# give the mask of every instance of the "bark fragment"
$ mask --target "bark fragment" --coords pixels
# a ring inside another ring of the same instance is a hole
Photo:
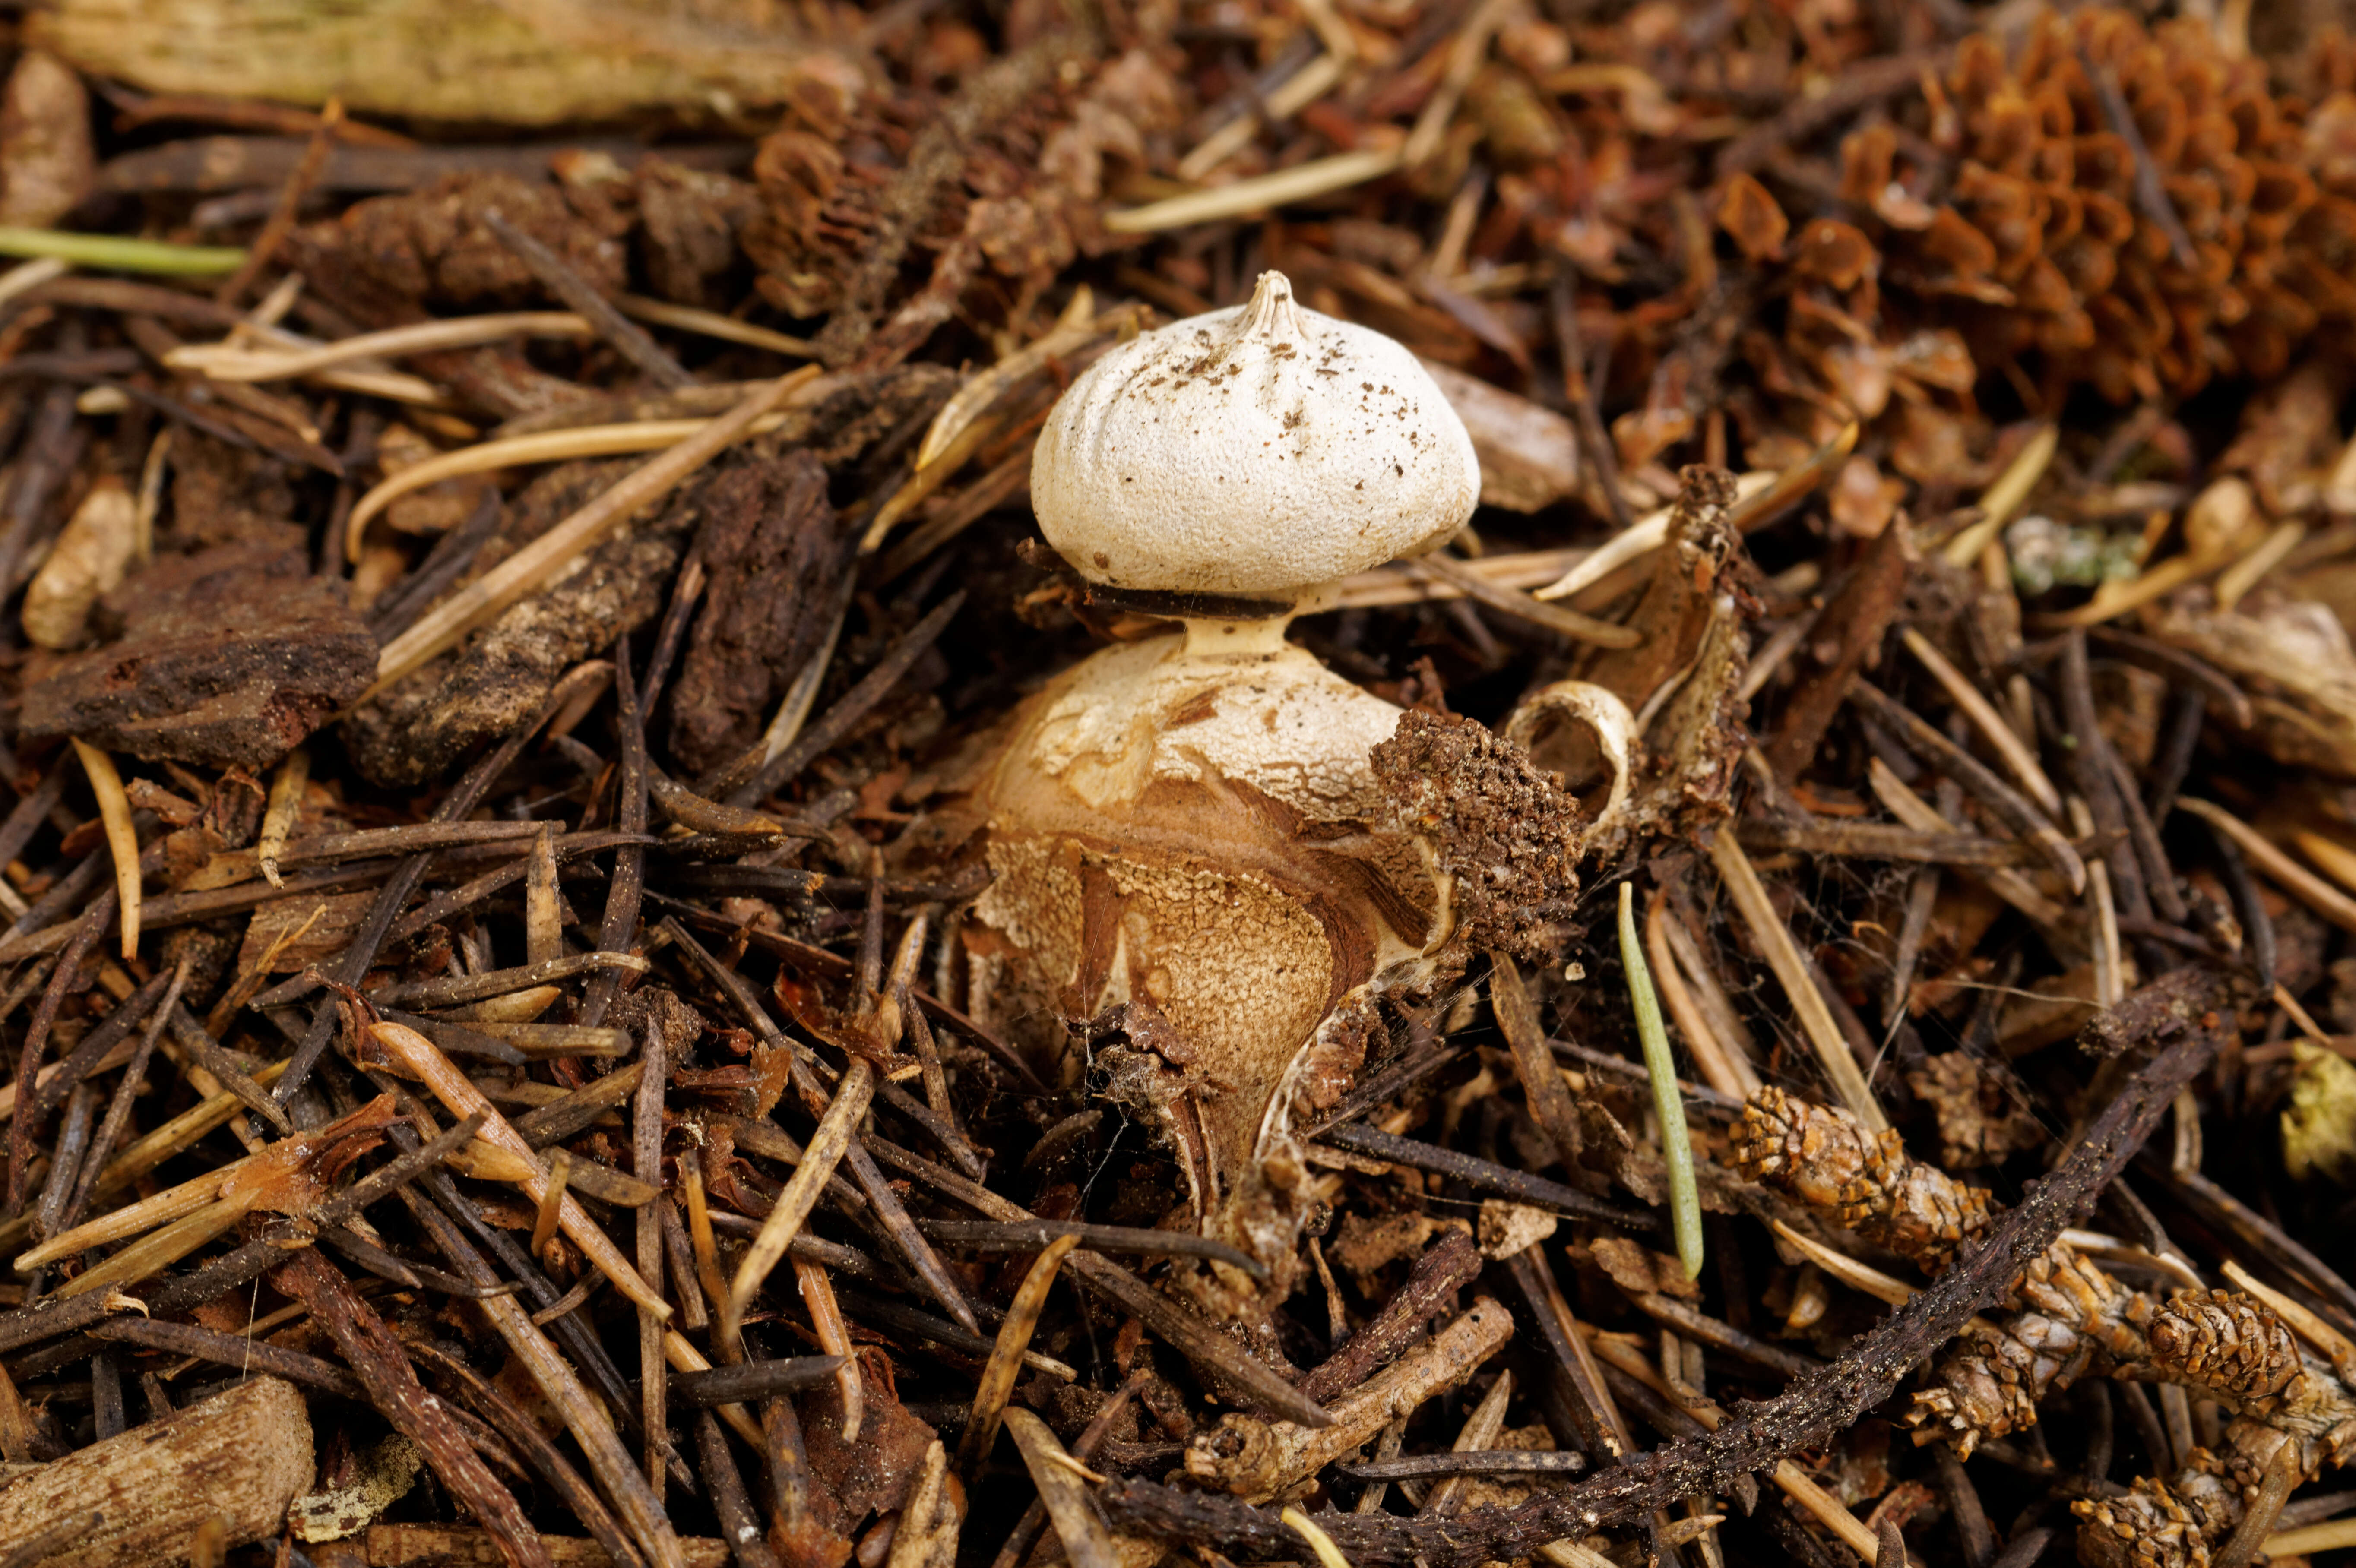
[[[201,764],[258,768],[272,764],[366,688],[375,670],[376,645],[353,613],[342,581],[311,579],[301,555],[257,544],[225,546],[157,562],[108,597],[107,612],[134,628],[120,642],[59,659],[26,688],[23,725],[26,734],[76,735],[111,751]]]
[[[806,452],[730,469],[708,485],[695,549],[711,577],[704,605],[691,634],[672,698],[671,746],[680,768],[696,775],[738,753],[757,737],[782,691],[824,642],[837,598],[834,585],[848,563],[851,540],[839,528],[826,495],[826,470]]]

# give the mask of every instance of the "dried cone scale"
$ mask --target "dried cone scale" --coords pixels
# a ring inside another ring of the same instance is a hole
[[[969,939],[990,1015],[1068,1086],[1087,1080],[1154,1129],[1177,1157],[1196,1223],[1269,1264],[1274,1293],[1288,1290],[1308,1177],[1292,1127],[1295,1112],[1332,1103],[1363,1060],[1374,995],[1421,972],[1451,935],[1449,881],[1416,838],[1393,827],[1368,754],[1397,729],[1402,711],[1334,675],[1283,635],[1333,579],[1438,546],[1465,522],[1479,494],[1478,464],[1462,422],[1409,353],[1381,335],[1298,307],[1283,275],[1268,272],[1249,303],[1145,334],[1102,358],[1057,403],[1037,443],[1033,497],[1044,536],[1081,576],[1184,620],[1183,632],[1104,650],[1058,677],[1026,705],[988,784],[990,886]],[[1221,1265],[1188,1285],[1206,1307],[1240,1316],[1258,1294],[1242,1272]]]

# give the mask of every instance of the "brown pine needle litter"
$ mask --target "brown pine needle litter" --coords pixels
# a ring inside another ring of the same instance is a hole
[[[442,4],[259,26],[167,0],[59,0],[23,17],[1,121],[0,425],[0,1099],[9,1174],[0,1214],[0,1563],[898,1568],[1833,1564],[2207,1568],[2356,1552],[2356,1263],[2346,1244],[2356,1115],[2356,41],[2333,6],[1233,2],[1224,7],[723,6],[659,16]]]

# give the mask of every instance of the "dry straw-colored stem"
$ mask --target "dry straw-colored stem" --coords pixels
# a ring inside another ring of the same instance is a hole
[[[380,1022],[369,1027],[369,1037],[409,1076],[422,1082],[456,1116],[484,1115],[481,1140],[530,1163],[535,1174],[519,1185],[537,1205],[544,1200],[551,1186],[529,1144],[455,1064],[425,1036],[397,1023]],[[570,1197],[557,1193],[558,1228],[625,1296],[661,1320],[668,1321],[672,1309],[643,1279],[594,1219]]]
[[[1603,621],[1561,607],[1526,592],[1500,585],[1470,568],[1470,564],[1440,553],[1414,560],[1410,569],[1439,579],[1483,605],[1570,640],[1601,647],[1622,649],[1636,646],[1643,635],[1633,628]]]
[[[139,867],[140,853],[132,809],[118,770],[109,753],[76,737],[72,741],[98,803],[114,870],[118,898],[122,955],[126,961],[135,956],[140,933],[142,878]]]
[[[164,360],[170,368],[193,371],[220,382],[256,382],[294,379],[359,361],[481,346],[519,336],[584,339],[595,336],[593,325],[584,317],[573,312],[517,312],[416,324],[357,336],[314,347],[258,349],[230,344],[191,345],[169,351]]]
[[[1906,827],[1921,832],[1955,833],[1958,827],[1908,785],[1877,757],[1868,760],[1868,783],[1878,799]],[[2007,868],[1973,872],[1990,891],[2050,932],[2066,925],[2068,911],[2038,890],[2023,874]]]
[[[2220,613],[2232,612],[2239,602],[2307,539],[2307,525],[2296,519],[2278,524],[2244,555],[2221,573],[2214,587],[2216,608]]]
[[[2105,1008],[2116,1006],[2126,992],[2125,962],[2108,862],[2098,857],[2088,859],[2088,892],[2093,928],[2091,942],[2094,955],[2096,1003]],[[2083,837],[2094,831],[2090,810],[2082,798],[2072,795],[2069,801],[2072,828]]]
[[[2356,1547],[2356,1517],[2303,1527],[2270,1536],[2264,1541],[2264,1552],[2277,1561],[2291,1557],[2310,1555],[2327,1551]]]
[[[1910,626],[1901,629],[1903,643],[2003,761],[2008,770],[2049,816],[2060,816],[2064,810],[2062,795],[2034,753],[1969,679],[1915,628]]]
[[[1132,208],[1108,210],[1101,220],[1105,230],[1115,233],[1149,233],[1233,218],[1341,191],[1386,176],[1399,167],[1402,160],[1399,149],[1346,152],[1205,191],[1194,192]]]
[[[809,358],[816,357],[816,346],[809,340],[777,332],[713,312],[629,293],[613,295],[613,303],[625,316],[686,332],[756,347],[796,357]]]
[[[358,561],[366,527],[391,503],[411,493],[450,479],[522,466],[662,451],[697,434],[714,422],[708,419],[682,418],[566,428],[473,444],[419,462],[386,477],[362,495],[346,522],[347,556]],[[775,417],[755,423],[751,433],[763,433],[776,424]]]
[[[841,1362],[834,1373],[841,1405],[841,1441],[846,1445],[855,1443],[863,1424],[864,1394],[863,1382],[856,1350],[850,1338],[827,1268],[807,1259],[790,1259],[820,1348]]]
[[[1280,1515],[1280,1521],[1291,1529],[1307,1541],[1322,1568],[1353,1568],[1333,1539],[1297,1508],[1286,1508]]]
[[[1006,1404],[1023,1365],[1023,1356],[1063,1263],[1078,1243],[1077,1236],[1055,1237],[1034,1260],[1006,1314],[980,1381],[958,1450],[957,1469],[969,1477],[977,1477],[996,1439]]]
[[[1944,553],[1949,565],[1967,570],[1976,565],[1989,543],[1993,543],[2047,470],[2058,447],[2059,427],[2050,423],[2040,426],[2000,475],[1983,495],[1980,504],[1981,517],[1948,541]]]
[[[2293,843],[2327,875],[2347,891],[2356,891],[2356,850],[2335,839],[2302,827],[2291,834]]]
[[[1511,1370],[1502,1371],[1494,1384],[1464,1424],[1451,1450],[1459,1454],[1488,1451],[1503,1429],[1507,1408],[1515,1383]],[[1460,1475],[1442,1481],[1427,1498],[1423,1511],[1433,1516],[1451,1513],[1469,1481]]]
[[[1917,1288],[1849,1257],[1775,1219],[1769,1221],[1781,1241],[1839,1282],[1892,1306],[1902,1306],[1919,1292]]]
[[[525,465],[659,451],[676,446],[710,429],[715,420],[685,418],[573,427],[476,443],[412,464],[389,475],[361,496],[347,519],[345,545],[348,560],[359,561],[367,525],[394,501],[419,489],[454,478]],[[815,367],[806,367],[783,379],[803,396],[787,396],[787,407],[806,400],[814,383],[823,384]],[[760,434],[782,422],[774,414],[757,419],[748,433]]]
[[[1753,471],[1736,477],[1737,498],[1726,519],[1738,532],[1750,532],[1827,482],[1856,446],[1860,427],[1853,421],[1806,458],[1778,474]],[[1533,592],[1537,599],[1551,600],[1570,596],[1599,582],[1665,543],[1675,507],[1664,507],[1641,518],[1576,563],[1559,578]]]
[[[1356,37],[1327,0],[1303,0],[1301,9],[1325,48],[1325,52],[1271,90],[1258,104],[1245,108],[1227,123],[1215,129],[1183,158],[1175,169],[1181,180],[1197,181],[1248,144],[1265,119],[1282,121],[1298,112],[1341,81],[1358,54]]]
[[[1413,570],[1411,565],[1381,567],[1346,576],[1335,584],[1330,598],[1318,601],[1308,613],[1328,613],[1350,609],[1380,608],[1466,598],[1465,591],[1447,580]],[[1597,553],[1584,548],[1546,549],[1484,556],[1463,563],[1465,570],[1495,585],[1528,592],[1552,581]]]
[[[1040,338],[969,377],[935,416],[916,458],[918,473],[937,466],[974,423],[1008,389],[1045,368],[1050,361],[1086,347],[1100,336],[1137,324],[1141,312],[1134,304],[1098,314],[1091,307],[1092,295],[1084,284],[1055,326]],[[872,551],[879,536],[872,526],[869,541],[862,541],[862,553]]]
[[[21,262],[0,275],[0,304],[12,300],[71,271],[72,263],[58,257],[44,257]]]
[[[1069,1456],[1044,1422],[1029,1411],[1017,1406],[1005,1412],[1005,1425],[1015,1441],[1072,1568],[1119,1568],[1122,1559],[1111,1534],[1097,1513],[1084,1478],[1088,1473]]]
[[[2356,1344],[2330,1323],[2292,1297],[2260,1280],[2235,1261],[2228,1258],[2222,1265],[2222,1275],[2233,1285],[2265,1303],[2297,1334],[2325,1354],[2346,1380],[2350,1369],[2356,1369]]]
[[[1328,52],[1309,62],[1267,94],[1264,102],[1267,114],[1279,119],[1290,117],[1341,82],[1350,62],[1346,58]],[[1260,125],[1260,113],[1248,109],[1212,133],[1180,162],[1175,171],[1182,180],[1198,181],[1248,144]]]
[[[1661,922],[1666,945],[1713,1033],[1728,1052],[1737,1074],[1746,1082],[1745,1096],[1757,1088],[1759,1081],[1753,1060],[1758,1046],[1738,1013],[1710,961],[1701,949],[1684,916],[1672,908]]]
[[[624,1523],[655,1568],[687,1568],[687,1561],[672,1525],[630,1456],[602,1403],[589,1393],[571,1367],[512,1295],[492,1295],[480,1299],[478,1307],[514,1354],[578,1442],[595,1478],[612,1499]]]
[[[2356,931],[2356,901],[2342,893],[2297,862],[2269,838],[2245,822],[2210,801],[2188,795],[2179,795],[2177,805],[2211,825],[2233,841],[2258,869],[2318,914],[2346,930]]]
[[[801,1228],[847,1149],[859,1121],[865,1114],[876,1084],[874,1065],[865,1057],[853,1059],[835,1088],[833,1100],[813,1134],[800,1161],[744,1258],[728,1292],[720,1304],[720,1332],[724,1341],[737,1339],[745,1311]]]
[[[1671,916],[1665,897],[1656,893],[1648,907],[1644,937],[1660,997],[1683,1035],[1703,1080],[1715,1091],[1738,1100],[1746,1098],[1759,1084],[1748,1063],[1719,1039],[1686,980],[1667,933]]]
[[[675,1328],[665,1328],[662,1346],[667,1362],[673,1370],[684,1372],[701,1372],[713,1371],[713,1364],[694,1345]],[[766,1452],[768,1445],[758,1421],[745,1406],[740,1403],[727,1403],[715,1407],[715,1413],[729,1424],[757,1452]]]
[[[1871,1131],[1884,1131],[1890,1125],[1815,983],[1790,933],[1731,830],[1717,832],[1710,846],[1711,859],[1749,931],[1783,988],[1804,1032],[1845,1106]]]
[[[548,1157],[547,1179],[540,1187],[538,1205],[530,1249],[535,1255],[544,1255],[556,1234],[562,1209],[570,1183],[573,1163],[571,1155],[561,1147],[551,1151]]]
[[[1486,57],[1492,37],[1507,16],[1515,0],[1483,0],[1461,27],[1451,47],[1450,58],[1439,84],[1422,108],[1402,152],[1401,164],[1411,170],[1426,164],[1439,150],[1453,115]]]
[[[728,1293],[724,1276],[720,1270],[715,1232],[711,1220],[708,1197],[702,1179],[700,1155],[691,1148],[681,1151],[679,1165],[681,1189],[685,1200],[687,1229],[698,1283],[709,1300],[716,1306],[726,1299]]]
[[[2306,1478],[2301,1459],[2302,1444],[2290,1440],[2280,1446],[2265,1470],[2257,1495],[2248,1499],[2244,1515],[2229,1538],[2211,1557],[2211,1568],[2245,1568],[2256,1556],[2279,1517],[2292,1490]]]
[[[163,1270],[224,1233],[254,1208],[252,1193],[213,1200],[187,1216],[152,1232],[61,1285],[53,1295],[55,1299],[68,1299],[93,1290],[129,1284]]]
[[[217,1093],[131,1144],[108,1163],[92,1186],[90,1197],[106,1196],[123,1189],[225,1123],[243,1108],[243,1103],[236,1094]],[[0,1249],[16,1245],[29,1235],[34,1216],[29,1212],[0,1225]],[[264,1065],[252,1075],[253,1083],[266,1086],[282,1075],[289,1063],[284,1061]],[[215,1190],[232,1167],[214,1172]],[[132,1042],[125,1041],[122,1060],[128,1061]]]
[[[273,889],[284,886],[278,864],[297,817],[311,768],[308,752],[299,746],[287,754],[273,778],[255,851],[262,873]]]

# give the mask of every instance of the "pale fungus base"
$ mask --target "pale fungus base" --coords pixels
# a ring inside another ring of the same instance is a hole
[[[1219,1317],[1252,1320],[1292,1289],[1313,1184],[1296,1128],[1345,1093],[1384,1026],[1382,999],[1423,1001],[1457,979],[1472,954],[1494,947],[1532,958],[1552,952],[1577,891],[1576,866],[1586,838],[1578,807],[1519,746],[1471,720],[1403,711],[1345,683],[1297,647],[1228,658],[1194,652],[1198,639],[1171,636],[1106,650],[1066,674],[1023,708],[989,784],[988,863],[995,874],[967,931],[976,1014],[1032,1053],[1044,1077],[1118,1104],[1173,1154],[1195,1228],[1248,1251],[1269,1268],[1264,1286],[1217,1264],[1178,1275],[1181,1289]],[[1632,744],[1608,693],[1577,691],[1607,753],[1624,769]]]
[[[1068,671],[1027,704],[989,786],[991,886],[977,903],[969,949],[990,969],[989,1021],[1015,1038],[1068,1085],[1098,1067],[1109,1094],[1149,1120],[1177,1154],[1198,1224],[1263,1258],[1289,1289],[1299,1217],[1286,1193],[1303,1168],[1290,1131],[1293,1099],[1330,1102],[1359,1062],[1344,999],[1412,972],[1448,939],[1447,895],[1413,840],[1385,830],[1386,798],[1368,757],[1397,726],[1400,710],[1347,683],[1289,644],[1237,656],[1199,655],[1182,635],[1109,648]],[[1142,1004],[1120,1044],[1093,1065],[1073,1051],[1065,1020],[1088,1020],[1123,1004]]]

